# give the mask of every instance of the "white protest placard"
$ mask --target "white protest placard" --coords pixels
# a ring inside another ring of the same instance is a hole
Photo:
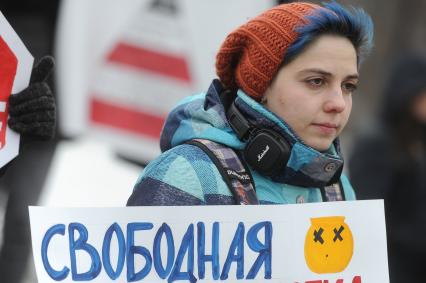
[[[19,146],[20,136],[8,128],[7,124],[8,116],[8,100],[10,95],[17,93],[22,90],[28,85],[30,78],[33,62],[33,58],[11,26],[7,21],[0,11],[0,168],[19,154]]]
[[[30,207],[30,213],[34,259],[39,283],[79,281],[92,282],[207,282],[224,281],[231,282],[334,283],[389,282],[383,201],[349,201],[311,204],[256,206],[206,206],[160,207],[94,208],[56,208]]]

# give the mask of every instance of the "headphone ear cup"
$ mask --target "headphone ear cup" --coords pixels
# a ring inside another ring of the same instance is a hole
[[[286,140],[269,130],[259,130],[249,141],[243,153],[246,161],[253,169],[266,176],[272,176],[283,170],[287,163],[290,155],[291,148]]]

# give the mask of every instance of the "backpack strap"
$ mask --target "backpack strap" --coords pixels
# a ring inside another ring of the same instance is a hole
[[[200,147],[210,158],[216,166],[226,184],[231,191],[237,204],[247,205],[250,204],[259,204],[259,202],[256,195],[254,183],[251,175],[245,163],[232,148],[226,146],[209,140],[201,139],[194,139],[185,143]]]

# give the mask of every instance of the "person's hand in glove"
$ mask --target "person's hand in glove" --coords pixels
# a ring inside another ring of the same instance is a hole
[[[56,123],[56,109],[55,100],[51,90],[46,81],[52,71],[54,64],[54,59],[50,56],[44,56],[32,70],[29,86],[20,92],[9,97],[9,117],[8,124],[11,129],[21,134],[24,139],[37,140],[48,140],[54,138]]]

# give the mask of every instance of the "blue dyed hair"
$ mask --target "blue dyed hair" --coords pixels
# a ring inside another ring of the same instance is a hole
[[[283,61],[282,66],[288,64],[308,46],[320,36],[328,34],[341,36],[347,38],[353,45],[356,51],[358,64],[359,66],[371,50],[373,38],[373,23],[371,18],[363,9],[350,7],[350,11],[334,1],[327,3],[323,3],[323,8],[315,10],[314,12],[306,17],[307,24],[297,27],[298,37],[294,43],[288,48]]]

